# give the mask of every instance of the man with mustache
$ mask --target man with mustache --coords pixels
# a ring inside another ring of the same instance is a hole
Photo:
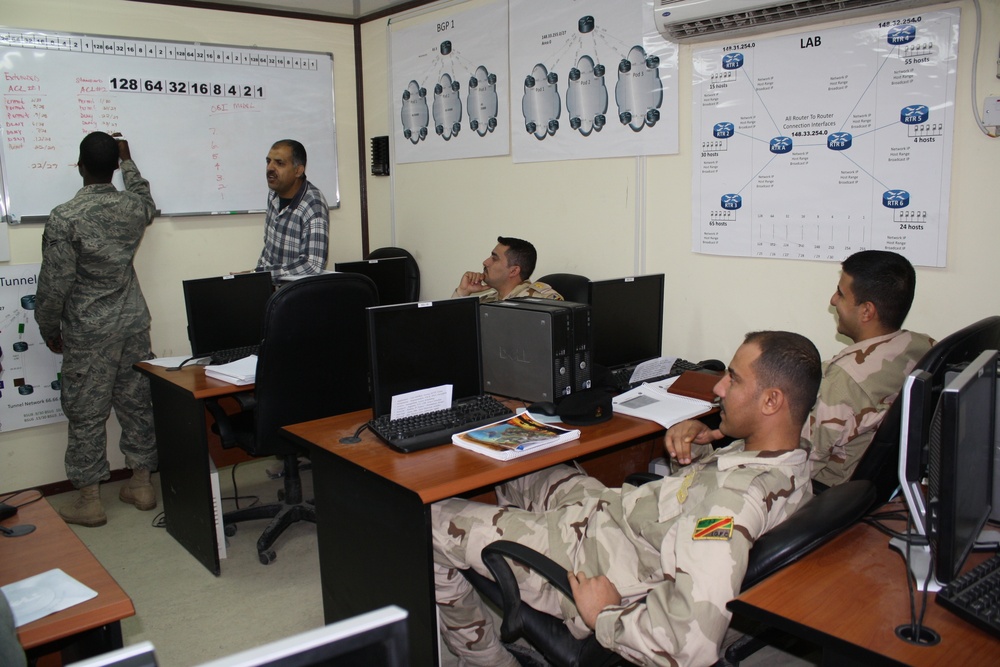
[[[255,271],[270,271],[276,284],[283,279],[323,273],[327,263],[329,240],[329,207],[323,195],[317,187],[308,181],[305,174],[307,159],[305,147],[299,142],[288,138],[274,142],[266,158],[266,177],[269,190],[265,225],[264,246]]]

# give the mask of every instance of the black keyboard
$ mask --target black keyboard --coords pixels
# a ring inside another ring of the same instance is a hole
[[[936,598],[938,604],[968,622],[995,636],[1000,638],[1000,554],[997,554],[954,580],[939,591]]]
[[[454,404],[450,409],[426,413],[396,420],[390,420],[387,414],[369,421],[368,426],[376,435],[392,447],[401,451],[410,452],[450,443],[452,435],[467,430],[498,421],[513,414],[512,410],[488,394]]]
[[[627,391],[642,384],[656,382],[680,375],[684,372],[694,370],[698,370],[702,367],[698,364],[677,358],[674,362],[668,374],[664,375],[647,378],[637,382],[630,383],[630,379],[635,369],[634,366],[618,369],[610,372],[610,382],[612,387],[620,391]]]
[[[220,365],[229,363],[249,356],[258,354],[259,350],[259,344],[217,351],[211,354],[211,361],[212,365]]]

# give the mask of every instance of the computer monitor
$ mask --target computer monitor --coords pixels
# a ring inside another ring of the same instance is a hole
[[[655,274],[607,280],[591,281],[590,288],[591,322],[593,351],[592,362],[610,369],[638,363],[661,356],[663,322],[664,274]]]
[[[430,302],[416,302],[368,308],[369,346],[371,369],[372,406],[375,417],[391,414],[392,396],[446,384],[453,385],[453,402],[483,394],[483,383],[477,298],[467,297]]]
[[[334,623],[201,665],[201,667],[368,667],[374,665],[382,667],[402,667],[409,664],[409,647],[407,629],[407,612],[397,606],[389,606]]]
[[[68,667],[158,667],[153,644],[147,640],[136,644],[118,649],[68,665]]]
[[[407,260],[401,257],[335,263],[335,268],[337,272],[359,273],[368,277],[375,283],[379,296],[379,305],[387,305],[407,302]]]
[[[933,591],[950,582],[958,573],[972,549],[991,511],[996,415],[997,351],[987,349],[962,369],[939,369],[937,375],[920,369],[907,376],[901,395],[902,413],[899,474],[905,498],[918,537],[908,545],[904,541],[894,540],[892,545],[910,557],[910,567],[919,588]],[[955,375],[941,388],[937,379]],[[926,494],[922,485],[925,471],[927,476]]]
[[[188,324],[188,334],[193,356],[206,356],[218,351],[260,344],[266,304],[274,290],[270,272],[253,272],[247,273],[182,281]]]

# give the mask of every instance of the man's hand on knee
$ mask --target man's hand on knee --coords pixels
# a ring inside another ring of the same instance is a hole
[[[589,578],[582,572],[575,573],[571,572],[567,575],[576,605],[585,624],[591,629],[595,628],[598,614],[605,608],[609,606],[620,605],[621,597],[613,583],[604,574]]]

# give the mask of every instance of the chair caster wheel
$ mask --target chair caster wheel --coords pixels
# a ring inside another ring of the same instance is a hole
[[[268,565],[276,559],[276,554],[274,550],[267,550],[269,551],[259,553],[259,558],[260,562],[264,565]]]
[[[224,524],[224,533],[227,537],[231,537],[235,535],[237,531],[237,525],[233,524]]]

